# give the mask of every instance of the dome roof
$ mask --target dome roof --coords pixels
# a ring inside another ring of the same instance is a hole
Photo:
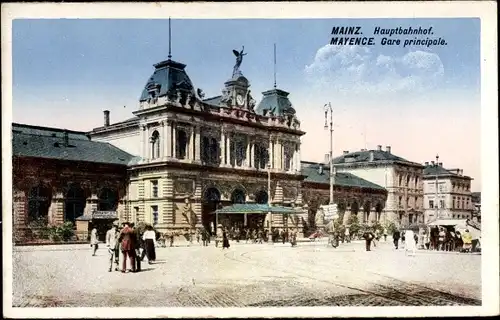
[[[291,103],[288,97],[289,93],[285,91],[278,89],[274,89],[263,92],[264,97],[263,98],[258,105],[254,111],[258,114],[263,115],[267,114],[271,112],[275,115],[284,115],[295,114],[296,112]]]
[[[180,89],[195,94],[193,85],[185,70],[186,65],[169,59],[154,65],[155,71],[148,81],[143,90],[139,101],[146,101],[150,96],[150,92],[154,91],[156,96],[159,97],[164,96],[176,89]]]

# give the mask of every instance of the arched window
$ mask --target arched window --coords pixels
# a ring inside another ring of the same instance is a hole
[[[116,211],[118,203],[118,197],[117,192],[108,188],[103,188],[99,194],[98,207],[98,211]]]
[[[176,153],[176,155],[177,159],[184,159],[186,158],[187,144],[187,134],[185,130],[181,129],[177,129]]]
[[[263,190],[261,190],[255,194],[255,202],[258,204],[267,204],[268,202],[268,195],[267,191]]]
[[[152,135],[150,140],[151,146],[151,157],[152,159],[156,159],[160,157],[160,136],[158,132],[158,131],[155,130]]]
[[[72,222],[74,223],[76,219],[84,214],[84,210],[86,203],[86,199],[84,191],[78,184],[72,184],[66,194],[65,201],[65,206],[64,210],[65,216],[65,221]]]
[[[28,196],[28,221],[35,221],[44,220],[44,222],[48,222],[48,213],[50,206],[52,195],[50,187],[40,184],[37,186],[30,189]]]
[[[245,193],[241,190],[239,189],[235,189],[231,195],[231,202],[234,204],[242,204],[246,202],[246,197]]]

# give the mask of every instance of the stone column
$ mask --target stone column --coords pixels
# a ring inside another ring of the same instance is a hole
[[[229,167],[231,164],[232,151],[231,148],[232,135],[230,132],[226,137],[226,163]]]
[[[194,143],[195,127],[193,126],[190,128],[190,132],[188,146],[188,155],[187,153],[188,159],[192,162],[194,159]]]
[[[172,137],[172,154],[175,159],[177,156],[177,151],[176,153],[177,147],[177,124],[178,123],[174,122],[172,124],[172,132],[173,130]]]
[[[13,205],[13,209],[14,241],[17,242],[22,242],[26,236],[25,229],[29,221],[28,216],[28,199],[24,190],[13,190],[13,199],[14,197]]]
[[[53,195],[51,204],[49,210],[49,223],[52,224],[60,224],[64,222],[64,196],[62,192],[58,192]]]
[[[140,150],[140,154],[141,158],[146,159],[146,156],[145,147],[147,144],[147,142],[145,138],[145,125],[140,125],[140,145],[141,143]]]
[[[165,135],[166,149],[166,156],[167,158],[171,158],[172,156],[172,125],[171,121],[167,121],[166,124],[166,130],[167,134]]]
[[[274,138],[270,137],[269,144],[269,163],[271,168],[273,168],[275,167],[274,152],[274,146],[273,139]]]
[[[250,165],[249,167],[253,168],[255,163],[255,141],[251,141],[250,149],[251,147],[250,156]]]
[[[197,162],[201,162],[201,140],[200,142],[201,136],[201,130],[200,126],[196,126],[195,136],[194,149],[194,155],[195,159],[193,159]]]
[[[246,167],[251,167],[251,141],[249,136],[247,136],[246,139],[246,157],[245,164],[246,162]]]
[[[225,166],[227,162],[226,148],[226,139],[225,132],[224,128],[221,128],[221,140],[220,144],[221,152],[220,151],[221,157],[221,166]]]
[[[166,136],[166,132],[165,125],[166,125],[165,121],[162,121],[161,124],[161,134],[159,144],[160,142],[160,153],[159,157],[163,159],[167,158],[166,157],[165,148]]]

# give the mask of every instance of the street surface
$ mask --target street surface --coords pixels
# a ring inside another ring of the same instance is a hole
[[[183,244],[177,247],[157,248],[157,263],[150,265],[145,260],[142,264],[143,271],[139,273],[108,272],[109,257],[106,246],[101,244],[96,256],[91,256],[90,245],[70,245],[27,247],[15,247],[13,254],[13,307],[178,307],[331,306],[420,306],[481,305],[481,255],[418,251],[416,256],[406,256],[404,250],[395,250],[389,240],[366,253],[362,242],[342,244],[337,248],[328,247],[325,242],[301,242],[294,249],[288,244],[248,244],[231,242],[231,248],[224,250],[213,246],[204,247],[195,243],[190,246]]]

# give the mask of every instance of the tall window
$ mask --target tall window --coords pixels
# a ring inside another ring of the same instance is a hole
[[[258,169],[265,169],[267,168],[268,156],[268,148],[266,147],[261,143],[256,143],[254,149],[254,167]]]
[[[443,200],[439,200],[440,209],[441,208],[445,208],[445,201]]]
[[[176,153],[176,158],[180,159],[184,159],[186,158],[187,144],[188,140],[186,131],[182,129],[177,129],[176,134],[177,134]]]
[[[284,170],[286,171],[290,171],[292,166],[294,150],[291,145],[288,144],[284,146]]]
[[[418,179],[419,181],[418,177],[415,177],[414,184],[414,188],[417,189],[418,189]]]
[[[418,202],[418,197],[415,197],[414,200],[414,206],[417,210],[419,205]]]
[[[246,197],[245,193],[241,190],[239,189],[235,189],[237,190],[234,190],[231,196],[231,202],[235,204],[242,204],[246,202]]]
[[[108,188],[103,188],[99,194],[98,205],[98,210],[101,211],[114,211],[117,209],[118,199],[117,193],[115,191]]]
[[[409,214],[408,216],[409,218],[409,223],[413,223],[414,214],[413,216],[413,214]]]
[[[203,163],[208,164],[218,164],[219,162],[219,144],[216,138],[204,136],[202,139],[201,152],[201,159]]]
[[[86,198],[83,189],[77,184],[72,184],[69,189],[66,195],[65,200],[65,206],[64,210],[65,216],[65,221],[72,222],[74,223],[77,217],[84,215],[84,210],[86,203]]]
[[[230,145],[231,155],[232,153],[231,160],[231,165],[234,166],[241,167],[246,159],[247,143],[247,139],[245,136],[241,135],[233,135],[234,139],[232,140],[231,141]]]
[[[454,195],[452,202],[452,208],[455,209],[456,207],[456,198]]]
[[[409,175],[408,174],[406,181],[406,187],[409,187],[410,185],[411,176]]]
[[[158,196],[158,182],[157,180],[153,180],[152,182],[151,180],[152,190],[152,196],[153,198],[157,198]]]
[[[48,220],[48,211],[50,206],[51,198],[51,192],[50,187],[45,186],[41,184],[31,189],[28,195],[28,217],[30,221],[41,220],[39,219]]]
[[[158,131],[155,130],[152,135],[150,140],[151,146],[151,157],[152,159],[156,159],[160,157],[160,136],[158,132]]]
[[[151,206],[152,216],[152,223],[153,225],[157,225],[158,223],[158,206],[154,205],[155,206]]]
[[[434,201],[433,200],[429,200],[429,207],[430,209],[434,209]]]
[[[398,207],[401,208],[402,206],[402,196],[399,196],[398,203]]]
[[[401,175],[399,175],[399,184],[397,185],[402,186],[403,176]]]

